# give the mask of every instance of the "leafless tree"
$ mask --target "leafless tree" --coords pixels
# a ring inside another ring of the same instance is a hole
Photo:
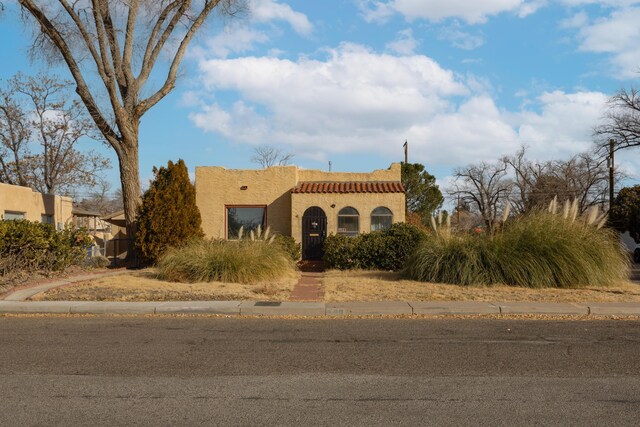
[[[628,89],[622,89],[609,98],[604,123],[594,129],[594,134],[600,147],[600,151],[604,154],[608,154],[608,146],[609,140],[613,139],[616,150],[640,145],[640,92],[635,88]]]
[[[577,199],[580,212],[586,211],[590,206],[603,204],[607,197],[608,181],[608,170],[606,165],[596,152],[587,152],[576,155],[567,160],[556,160],[543,162],[527,160],[526,155],[526,149],[522,148],[513,156],[506,156],[502,159],[510,166],[514,179],[513,191],[510,199],[517,213],[522,213],[535,209],[546,208],[552,199],[557,198],[561,201]],[[616,171],[616,179],[622,179],[622,172]]]
[[[122,210],[122,195],[120,191],[116,191],[114,195],[111,192],[111,184],[106,181],[102,181],[89,196],[81,200],[77,204],[78,207],[89,211],[94,211],[102,215],[106,215],[112,213]]]
[[[577,199],[580,213],[584,212],[590,207],[594,205],[603,205],[606,201],[609,182],[608,169],[605,162],[592,153],[581,153],[563,162],[558,162],[555,166],[555,173],[557,177],[564,181],[566,191],[564,199]]]
[[[264,168],[268,168],[277,164],[281,166],[288,165],[295,155],[289,153],[285,153],[281,150],[275,147],[267,145],[261,145],[253,148],[253,155],[251,158],[251,162],[261,165]]]
[[[15,89],[0,87],[0,182],[16,185],[24,186],[28,186],[27,169],[30,169],[25,163],[29,161],[30,153],[28,145],[31,135],[31,131],[27,115],[15,96]]]
[[[83,0],[79,1],[61,0],[19,0],[24,16],[34,30],[34,50],[51,58],[58,58],[66,64],[75,82],[77,93],[105,140],[115,151],[118,158],[127,227],[130,237],[136,233],[136,210],[140,203],[139,151],[138,145],[140,119],[174,88],[185,51],[195,35],[215,9],[223,14],[232,15],[241,10],[242,0]],[[148,83],[152,74],[157,77],[166,75],[159,88],[153,90]],[[104,97],[108,102],[99,102]]]
[[[83,152],[78,149],[78,144],[81,138],[96,136],[93,122],[89,120],[84,109],[78,101],[72,100],[71,83],[42,73],[32,78],[19,74],[8,82],[7,89],[3,89],[0,110],[4,112],[4,120],[0,119],[0,137],[2,141],[2,155],[3,175],[7,181],[30,187],[40,192],[49,194],[58,193],[69,194],[74,189],[82,186],[91,187],[101,179],[99,173],[110,167],[108,159],[93,151]],[[39,151],[32,151],[29,145],[40,144]]]
[[[508,164],[502,160],[494,163],[484,162],[457,169],[454,173],[456,189],[453,193],[460,196],[462,202],[468,204],[472,211],[475,210],[482,218],[489,233],[493,233],[499,216],[507,203],[514,183],[508,178]]]
[[[531,161],[526,158],[526,147],[523,146],[514,156],[504,156],[501,161],[510,166],[513,173],[513,182],[511,202],[515,213],[522,213],[530,210],[529,201],[529,197],[538,179],[544,172],[545,166]]]

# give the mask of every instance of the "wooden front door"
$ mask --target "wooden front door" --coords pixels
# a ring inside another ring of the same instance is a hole
[[[320,207],[310,207],[305,212],[302,219],[302,260],[320,260],[323,255],[323,244],[326,236],[327,220],[325,213]]]

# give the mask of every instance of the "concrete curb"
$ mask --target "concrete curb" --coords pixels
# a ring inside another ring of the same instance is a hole
[[[577,304],[555,303],[515,303],[461,302],[457,301],[445,302],[355,302],[335,303],[313,302],[270,302],[250,301],[134,302],[38,301],[34,302],[20,301],[0,301],[0,314],[32,314],[37,313],[66,314],[206,314],[244,316],[305,316],[312,317],[357,316],[414,315],[480,315],[484,314],[555,315],[569,315],[640,316],[640,303],[585,303]]]

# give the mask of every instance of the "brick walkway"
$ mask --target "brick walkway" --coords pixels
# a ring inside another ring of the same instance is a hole
[[[295,286],[289,298],[289,301],[318,301],[323,299],[324,295],[324,290],[321,283],[321,279],[324,273],[314,272],[302,272],[301,276],[298,282]]]

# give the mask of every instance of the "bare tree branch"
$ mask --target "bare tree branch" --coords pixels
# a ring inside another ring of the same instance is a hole
[[[458,169],[453,173],[456,181],[456,189],[453,194],[459,195],[462,200],[473,208],[475,208],[482,218],[489,233],[493,233],[497,224],[497,219],[501,211],[508,202],[512,190],[513,182],[506,177],[508,165],[505,161],[500,161],[493,163],[483,162]]]
[[[253,155],[250,160],[254,163],[261,165],[264,168],[268,168],[277,164],[281,166],[288,165],[295,155],[288,153],[283,153],[280,149],[267,145],[262,145],[253,148]]]
[[[236,5],[241,5],[247,0],[159,0],[153,1],[129,0],[125,1],[93,0],[18,0],[25,14],[31,16],[36,22],[34,46],[47,57],[53,52],[60,56],[69,69],[76,84],[76,91],[99,130],[117,154],[123,193],[125,215],[129,235],[134,236],[136,229],[136,210],[140,203],[140,190],[138,136],[141,117],[171,91],[175,85],[180,65],[188,45],[214,9],[230,15],[237,11]],[[161,67],[166,67],[166,78],[160,89],[143,100],[141,94],[150,88],[145,86],[151,74],[162,72]],[[168,46],[178,46],[168,61],[160,61],[162,51],[166,52]],[[107,94],[109,104],[96,102]],[[135,58],[137,46],[143,48]],[[99,79],[90,78],[97,71]],[[93,61],[82,61],[89,56]],[[137,23],[144,18],[145,25]],[[134,73],[134,64],[140,68]]]
[[[608,143],[611,138],[615,143],[614,149],[616,150],[638,146],[640,145],[640,93],[637,89],[632,87],[628,90],[622,89],[615,94],[609,99],[604,123],[594,129],[594,134],[598,140],[599,145],[602,153],[606,152],[608,155]]]
[[[5,122],[0,116],[0,163],[7,165],[3,173],[11,181],[11,175],[15,176],[20,185],[29,186],[42,193],[68,193],[79,187],[89,187],[97,183],[101,178],[99,173],[110,166],[109,160],[92,151],[80,152],[77,147],[79,139],[96,135],[94,125],[78,101],[70,101],[72,84],[41,73],[35,77],[28,77],[18,74],[9,81],[8,88],[0,91],[6,95],[0,105],[0,111],[7,111],[7,106],[13,107],[11,120]],[[13,153],[12,160],[7,162],[5,154]],[[40,145],[38,150],[31,150],[28,145]],[[21,125],[19,134],[14,131],[17,125]]]

